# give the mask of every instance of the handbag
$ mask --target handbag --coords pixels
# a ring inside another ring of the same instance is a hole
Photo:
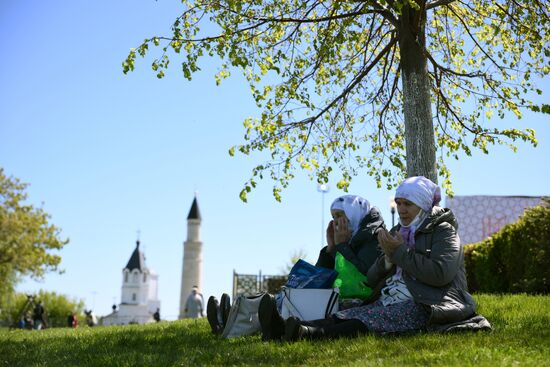
[[[328,317],[339,310],[339,305],[338,301],[339,295],[339,288],[322,289],[302,288],[290,288],[284,287],[282,291],[282,303],[281,316],[285,319],[292,316],[304,321],[311,320],[324,319]]]
[[[261,331],[261,327],[259,322],[258,313],[259,305],[262,298],[266,293],[262,292],[251,296],[241,295],[237,297],[232,306],[229,313],[226,324],[221,335],[224,338],[228,338],[251,335]]]
[[[321,267],[315,266],[301,259],[299,259],[291,269],[288,276],[288,280],[285,286],[289,288],[332,288],[332,285],[338,274],[335,270]]]

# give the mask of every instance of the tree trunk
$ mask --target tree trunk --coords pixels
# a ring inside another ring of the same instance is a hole
[[[403,104],[405,131],[407,177],[423,175],[437,184],[436,153],[433,122],[431,108],[430,85],[427,70],[427,59],[423,51],[425,44],[425,32],[426,12],[424,8],[425,1],[417,0],[422,9],[415,10],[405,6],[400,21],[399,38],[402,74]]]

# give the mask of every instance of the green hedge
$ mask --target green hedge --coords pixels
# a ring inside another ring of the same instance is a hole
[[[544,197],[542,205],[530,208],[514,223],[505,226],[492,236],[478,243],[465,246],[465,262],[469,288],[471,292],[508,293],[518,293],[522,292],[550,294],[550,200]]]

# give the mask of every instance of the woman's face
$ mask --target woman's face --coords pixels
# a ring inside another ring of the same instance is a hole
[[[348,228],[349,226],[349,221],[344,211],[342,210],[334,209],[336,210],[331,210],[331,212],[333,220],[339,219],[340,218],[344,218],[346,223],[348,224]]]
[[[400,198],[396,198],[395,201],[397,208],[398,214],[400,218],[402,225],[408,226],[417,215],[420,212],[421,208],[417,206],[417,205],[406,199]]]

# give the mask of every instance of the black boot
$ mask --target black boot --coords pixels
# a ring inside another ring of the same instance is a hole
[[[361,321],[357,319],[352,319],[348,320],[342,320],[331,325],[327,325],[323,327],[323,336],[326,338],[356,337],[359,335],[364,334],[368,332],[366,325]]]
[[[304,326],[323,327],[333,325],[337,323],[337,320],[331,317],[324,319],[320,319],[308,321],[300,320],[300,324]]]
[[[265,294],[262,298],[259,305],[258,313],[262,334],[262,341],[281,340],[283,336],[285,328],[285,322],[280,315],[277,309],[275,300],[273,295]]]
[[[311,323],[307,326],[303,324],[300,320],[294,317],[289,317],[285,323],[285,332],[284,339],[289,342],[305,339],[320,339],[324,337],[323,328],[319,327],[311,326]]]
[[[207,303],[207,318],[211,328],[213,334],[217,335],[222,333],[223,329],[221,322],[221,318],[220,309],[218,301],[214,296],[210,296]]]
[[[224,328],[227,322],[227,321],[231,307],[230,298],[229,294],[223,293],[220,300],[220,306],[221,318],[222,328]]]
[[[324,339],[346,337],[354,337],[369,332],[365,324],[358,319],[345,320],[325,319],[309,321],[301,321],[293,317],[286,320],[285,336],[285,340],[290,341],[294,341],[304,339]]]

